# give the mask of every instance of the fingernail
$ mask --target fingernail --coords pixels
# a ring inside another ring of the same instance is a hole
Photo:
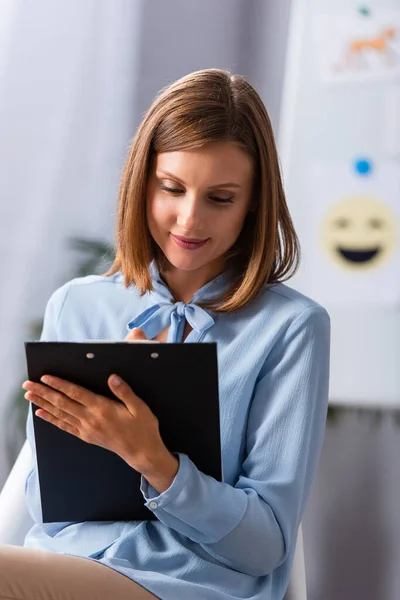
[[[120,385],[122,381],[117,375],[113,375],[111,379],[112,384],[116,386]]]

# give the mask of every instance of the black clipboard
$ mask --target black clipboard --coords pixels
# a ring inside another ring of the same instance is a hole
[[[222,477],[218,383],[217,352],[216,343],[141,343],[97,341],[82,342],[25,342],[28,378],[38,383],[44,374],[54,375],[82,386],[116,401],[106,381],[113,372],[119,374],[148,405],[159,419],[160,433],[169,451],[186,453],[200,470],[220,481]],[[36,405],[32,404],[32,410],[42,510],[43,522],[119,521],[154,520],[155,516],[144,504],[145,500],[140,490],[140,475],[115,453],[85,442],[35,415]]]

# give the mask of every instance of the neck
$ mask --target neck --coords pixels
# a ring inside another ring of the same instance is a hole
[[[182,302],[186,304],[190,302],[196,292],[209,282],[219,275],[223,270],[223,266],[220,264],[214,266],[208,265],[200,269],[193,271],[186,271],[175,267],[171,265],[161,271],[161,274],[172,294],[176,302]]]

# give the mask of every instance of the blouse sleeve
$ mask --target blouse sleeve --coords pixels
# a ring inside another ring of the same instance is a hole
[[[330,332],[329,314],[321,307],[311,307],[304,310],[289,326],[282,340],[270,353],[258,378],[249,412],[246,445],[246,453],[241,472],[235,485],[219,482],[199,471],[186,455],[181,454],[179,470],[170,488],[159,495],[142,476],[142,490],[147,506],[161,522],[200,544],[211,555],[233,569],[255,576],[266,575],[283,563],[294,548],[298,529],[316,470],[324,436],[328,397]]]

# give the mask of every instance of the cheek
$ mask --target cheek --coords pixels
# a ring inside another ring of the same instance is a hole
[[[173,216],[173,209],[170,203],[164,199],[160,199],[156,197],[154,197],[147,202],[147,217],[149,224],[156,226],[161,226],[166,223],[170,221]]]
[[[247,211],[241,211],[236,214],[232,214],[228,222],[225,221],[224,226],[228,234],[229,231],[230,236],[237,238],[242,230],[244,225],[247,214]]]

